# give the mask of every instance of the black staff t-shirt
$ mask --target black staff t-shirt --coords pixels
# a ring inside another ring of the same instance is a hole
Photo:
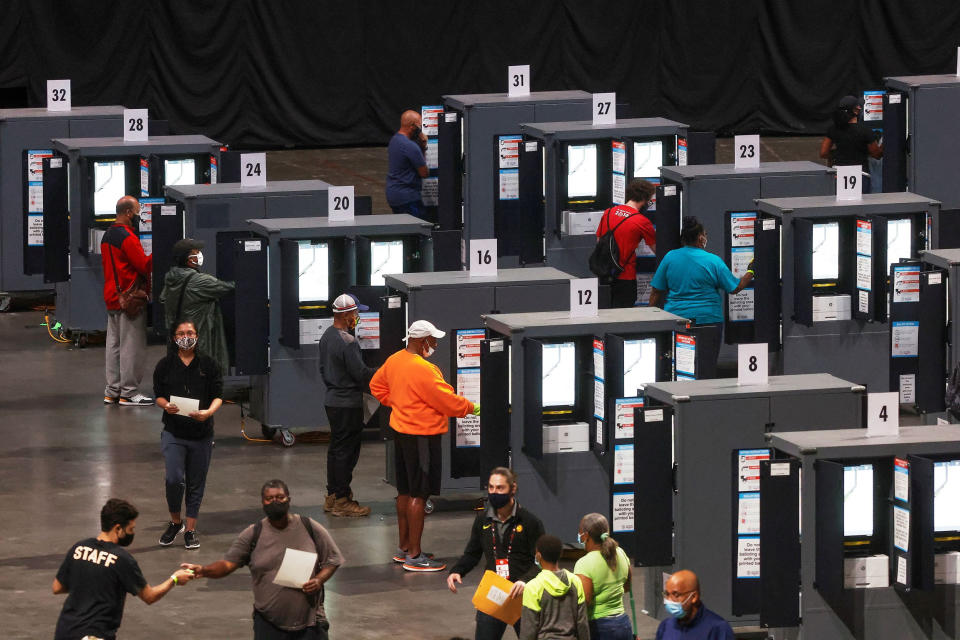
[[[57,580],[69,591],[56,626],[55,640],[78,640],[88,635],[109,639],[114,639],[121,622],[126,594],[137,595],[147,584],[135,559],[125,550],[117,544],[90,538],[76,543],[68,552],[56,576]]]

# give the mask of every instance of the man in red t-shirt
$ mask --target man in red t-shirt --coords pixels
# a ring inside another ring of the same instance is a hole
[[[636,265],[636,251],[642,239],[651,250],[655,251],[656,236],[654,226],[644,214],[655,191],[655,186],[646,180],[635,179],[630,182],[625,191],[625,204],[612,207],[605,212],[597,228],[596,237],[601,237],[611,229],[614,229],[614,237],[620,250],[619,263],[625,267],[611,285],[611,306],[615,308],[635,306],[637,298]]]
[[[134,229],[138,225],[140,205],[137,199],[131,196],[124,196],[118,200],[116,207],[116,220],[105,233],[101,241],[101,250],[104,279],[104,299],[107,310],[106,365],[106,383],[103,403],[130,406],[148,406],[154,404],[154,399],[139,392],[146,353],[146,336],[145,311],[141,311],[136,318],[130,318],[121,310],[118,292],[128,290],[138,277],[146,284],[148,292],[152,270],[152,257],[145,254]]]

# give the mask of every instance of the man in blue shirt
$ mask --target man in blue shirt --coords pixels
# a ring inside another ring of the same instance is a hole
[[[734,640],[735,636],[729,624],[722,618],[705,607],[700,600],[700,590],[698,578],[692,571],[680,570],[673,574],[667,582],[664,589],[664,605],[670,617],[660,623],[655,640]]]
[[[421,180],[429,175],[425,160],[426,139],[421,130],[421,116],[417,111],[408,110],[402,114],[400,128],[390,141],[388,147],[388,171],[386,179],[386,198],[394,213],[407,213],[420,218],[426,217],[421,195]]]

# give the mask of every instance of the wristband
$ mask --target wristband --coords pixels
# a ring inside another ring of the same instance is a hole
[[[752,270],[747,269],[746,273],[752,274],[751,275],[755,276],[755,272]]]
[[[174,585],[178,585],[178,579],[176,576],[176,574],[172,574],[170,577],[174,584]]]

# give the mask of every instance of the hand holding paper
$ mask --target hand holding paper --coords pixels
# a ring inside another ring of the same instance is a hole
[[[318,554],[314,552],[308,552],[287,548],[281,565],[273,581],[277,585],[301,590],[311,580],[317,560]]]
[[[171,395],[169,399],[170,403],[176,406],[180,415],[188,416],[192,413],[199,411],[199,399],[196,399]]]

